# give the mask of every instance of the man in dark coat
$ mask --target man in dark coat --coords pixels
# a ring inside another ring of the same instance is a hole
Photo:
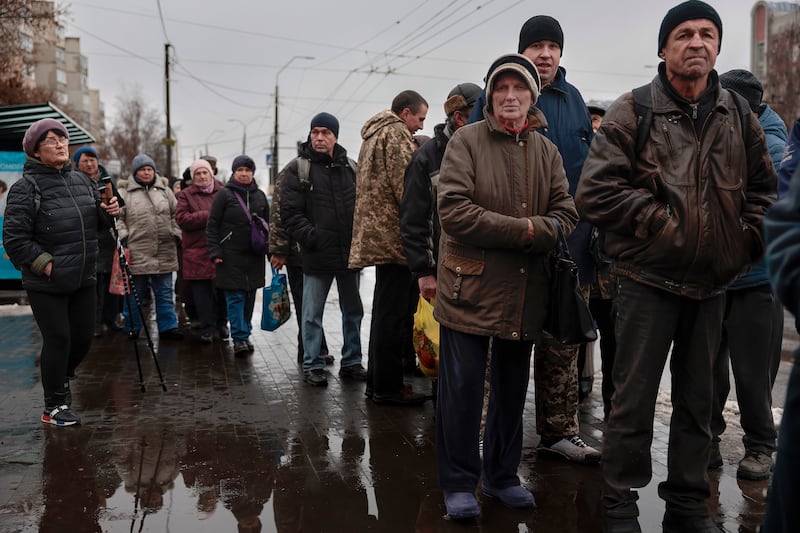
[[[311,119],[309,139],[302,145],[300,157],[284,168],[284,183],[281,218],[288,232],[301,246],[303,269],[302,333],[304,350],[303,370],[306,382],[313,386],[327,386],[324,360],[321,355],[323,310],[332,282],[336,279],[342,316],[344,345],[339,377],[366,381],[366,372],[361,364],[362,358],[360,332],[363,309],[359,291],[359,269],[348,269],[355,200],[355,173],[348,159],[346,150],[337,143],[339,124],[335,116],[322,112]]]

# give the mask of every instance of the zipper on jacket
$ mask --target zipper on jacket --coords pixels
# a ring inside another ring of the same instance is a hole
[[[666,124],[662,124],[662,130],[664,134],[665,140],[667,144],[670,156],[673,160],[674,164],[676,155],[674,148],[669,131]]]
[[[692,118],[693,120],[697,120],[698,116],[698,111],[699,103],[693,103],[695,104],[690,104],[690,106],[692,110]]]

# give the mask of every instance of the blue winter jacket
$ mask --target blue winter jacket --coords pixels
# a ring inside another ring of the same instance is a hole
[[[800,155],[797,148],[800,147],[800,119],[797,119],[793,125],[789,139],[785,147],[780,167],[775,167],[778,171],[778,197],[783,198],[789,190],[791,178],[798,166],[798,161],[800,161]]]
[[[542,111],[547,120],[548,128],[537,130],[556,145],[563,159],[566,175],[569,182],[569,193],[574,196],[584,162],[588,154],[593,135],[590,116],[584,100],[577,88],[566,81],[566,70],[559,66],[554,82],[543,89],[535,106]],[[590,251],[591,225],[584,221],[579,221],[575,229],[567,238],[570,252],[578,266],[581,285],[593,283],[596,277],[594,265]],[[483,119],[483,110],[486,104],[485,90],[473,108],[469,123],[476,122]]]
[[[781,161],[788,136],[785,124],[778,114],[766,105],[758,120],[764,131],[767,145],[770,155],[776,170],[780,167]],[[762,260],[756,264],[743,276],[736,281],[729,289],[732,290],[742,289],[764,285],[769,283],[769,276],[765,260]]]

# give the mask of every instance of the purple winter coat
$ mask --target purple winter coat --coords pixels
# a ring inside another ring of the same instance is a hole
[[[214,279],[216,275],[216,269],[209,256],[206,228],[210,210],[215,194],[224,187],[214,179],[214,187],[212,193],[206,193],[194,184],[181,191],[177,197],[176,220],[182,231],[182,264],[183,278],[187,280],[199,280]]]

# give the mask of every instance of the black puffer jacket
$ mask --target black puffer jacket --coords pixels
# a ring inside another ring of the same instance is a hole
[[[211,207],[207,228],[209,254],[211,259],[222,258],[223,262],[216,265],[216,284],[220,289],[251,291],[265,285],[265,256],[253,252],[250,242],[251,227],[248,217],[234,195],[235,190],[249,208],[251,213],[255,213],[267,220],[269,216],[269,207],[267,197],[254,182],[248,187],[231,179],[223,190],[218,192]]]
[[[347,270],[352,234],[355,199],[355,175],[348,162],[346,149],[337,144],[334,148],[333,159],[327,154],[315,152],[307,142],[302,145],[300,157],[311,160],[308,185],[300,183],[296,159],[285,168],[284,186],[281,198],[281,219],[290,235],[301,245],[304,272],[330,272]]]
[[[86,176],[67,167],[61,170],[44,165],[40,161],[29,158],[24,167],[23,177],[12,185],[8,194],[3,231],[3,243],[10,260],[22,273],[22,281],[24,289],[52,293],[69,293],[96,283],[96,263],[98,251],[97,236],[101,219],[106,225],[110,220],[99,208],[99,196],[92,182]],[[50,260],[53,264],[50,278],[44,277],[43,270]],[[35,198],[37,185],[39,190],[39,205],[37,210]]]
[[[445,134],[446,124],[437,124],[434,129],[434,138],[425,144],[415,152],[405,172],[403,195],[400,207],[400,229],[409,268],[416,278],[432,275],[436,275],[439,242],[441,231],[436,200],[439,172],[450,134]]]

